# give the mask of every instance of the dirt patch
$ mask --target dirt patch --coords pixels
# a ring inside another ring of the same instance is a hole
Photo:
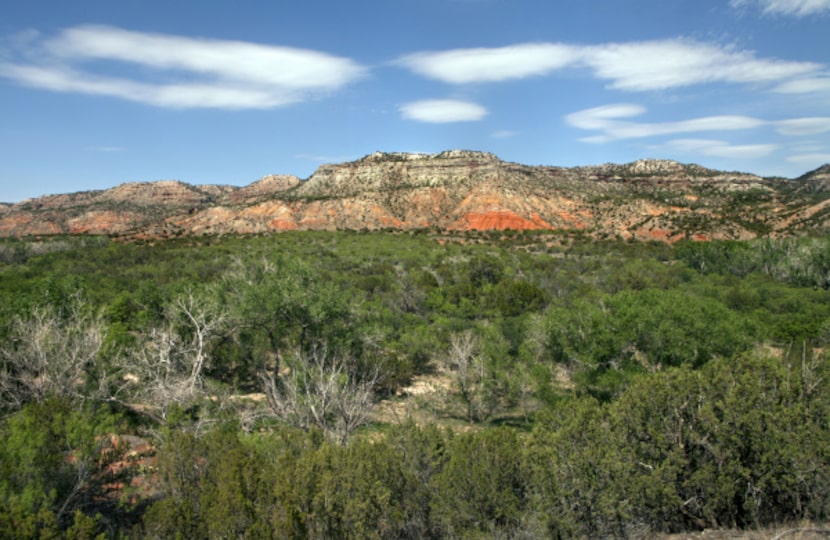
[[[411,418],[420,423],[432,420],[447,400],[451,390],[452,383],[450,377],[442,374],[420,375],[413,378],[411,384],[398,390],[395,397],[380,401],[376,406],[372,415],[373,421],[391,424],[399,423],[406,419]]]
[[[771,528],[750,531],[730,530],[706,530],[695,533],[687,533],[653,536],[658,540],[817,540],[830,538],[830,528],[817,525],[805,525],[797,527]]]

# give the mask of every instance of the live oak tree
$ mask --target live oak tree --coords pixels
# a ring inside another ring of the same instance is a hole
[[[249,352],[251,365],[247,366],[252,378],[257,377],[265,370],[276,373],[280,371],[279,354],[295,348],[305,351],[321,342],[329,346],[337,346],[348,340],[348,323],[350,310],[348,302],[336,287],[323,279],[312,265],[298,259],[279,254],[273,257],[236,259],[223,284],[226,301],[233,307],[234,315],[239,324],[238,333],[240,338],[256,343],[264,341],[264,345],[259,345]]]

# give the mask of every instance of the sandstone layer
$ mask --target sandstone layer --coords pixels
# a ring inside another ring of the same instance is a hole
[[[490,153],[454,150],[435,154],[375,153],[353,162],[322,166],[305,182],[291,175],[269,175],[245,187],[200,185],[196,186],[174,181],[123,184],[108,190],[52,195],[0,206],[0,236],[75,234],[104,234],[128,237],[162,237],[186,235],[267,233],[292,230],[437,229],[448,231],[489,230],[565,230],[602,237],[670,241],[682,239],[745,239],[763,235],[786,235],[827,227],[830,210],[830,164],[795,179],[765,178],[746,173],[726,172],[665,160],[642,160],[631,163],[569,168],[506,163]]]

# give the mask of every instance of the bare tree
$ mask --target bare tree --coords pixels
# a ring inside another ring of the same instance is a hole
[[[192,394],[203,385],[202,373],[208,358],[208,347],[211,341],[219,334],[219,330],[223,328],[227,320],[225,313],[201,299],[196,298],[192,292],[174,300],[172,305],[173,313],[183,320],[189,335],[189,342],[184,340],[181,354],[189,360],[184,363],[190,368],[186,379],[188,392]]]
[[[350,363],[342,356],[330,354],[325,346],[317,345],[306,351],[299,350],[286,362],[279,362],[288,367],[281,373],[262,373],[261,377],[271,413],[276,417],[290,424],[306,429],[316,427],[342,445],[353,432],[367,421],[374,404],[374,389],[380,379],[378,373],[361,377],[350,368]]]
[[[486,389],[487,377],[487,370],[486,361],[480,350],[480,340],[472,330],[459,333],[455,333],[450,336],[450,343],[446,354],[443,358],[443,367],[452,374],[453,384],[461,400],[465,406],[467,419],[471,422],[479,420],[487,416],[492,412],[493,405]]]
[[[211,302],[209,298],[189,292],[171,301],[166,312],[166,321],[164,325],[149,332],[144,342],[130,354],[125,355],[122,363],[123,379],[135,390],[134,395],[141,403],[142,408],[162,420],[166,419],[172,404],[185,405],[203,397],[204,383],[203,371],[209,361],[212,344],[226,327],[228,318],[224,311]]]
[[[76,296],[69,303],[67,315],[61,316],[53,306],[38,306],[28,316],[15,318],[12,324],[10,339],[0,348],[0,408],[16,409],[30,401],[41,401],[48,396],[56,396],[74,399],[93,398],[97,390],[88,388],[91,377],[90,373],[102,348],[105,332],[105,324],[100,313],[91,311],[86,307],[83,299]]]
[[[402,311],[410,313],[417,313],[421,311],[426,298],[426,294],[414,281],[403,266],[399,264],[395,266],[395,272],[397,279],[398,291],[396,299],[397,307]]]

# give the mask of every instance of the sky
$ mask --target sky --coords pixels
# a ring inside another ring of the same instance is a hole
[[[293,174],[305,180],[322,164],[354,160],[377,151],[434,153],[450,149],[491,151],[503,160],[533,165],[571,166],[629,162],[644,158],[670,159],[726,170],[792,178],[830,162],[830,0],[377,0],[288,2],[284,0],[3,0],[0,4],[0,202],[16,202],[41,195],[110,188],[125,182],[176,179],[192,184],[247,185],[268,174]]]

